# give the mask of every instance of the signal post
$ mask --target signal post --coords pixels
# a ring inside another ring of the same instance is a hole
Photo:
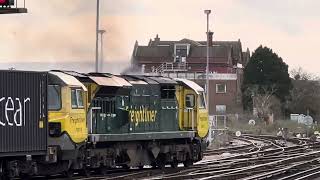
[[[25,0],[0,0],[0,14],[12,14],[23,13],[27,13],[27,8],[25,6]]]

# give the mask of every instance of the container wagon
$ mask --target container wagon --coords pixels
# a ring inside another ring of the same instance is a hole
[[[0,71],[0,171],[0,176],[6,167],[10,176],[16,176],[20,173],[16,171],[18,166],[34,166],[33,161],[36,160],[40,160],[47,152],[48,117],[47,108],[47,84],[48,72],[33,72],[11,71]]]

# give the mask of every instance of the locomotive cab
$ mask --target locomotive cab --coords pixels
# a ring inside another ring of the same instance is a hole
[[[179,105],[179,123],[180,129],[187,130],[197,131],[199,137],[203,138],[203,137],[207,136],[209,128],[208,117],[208,111],[206,107],[205,97],[204,90],[200,86],[193,82],[185,79],[174,79],[183,85],[177,89],[176,95],[178,99]]]
[[[69,75],[65,74],[61,72],[50,72],[48,90],[48,100],[49,122],[49,135],[52,141],[57,143],[62,136],[67,136],[67,139],[70,139],[71,143],[80,143],[85,141],[87,137],[86,114],[86,104],[83,102],[86,102],[86,93],[87,91],[83,84],[73,77]]]

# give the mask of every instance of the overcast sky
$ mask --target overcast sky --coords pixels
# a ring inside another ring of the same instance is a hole
[[[139,44],[147,44],[150,38],[154,38],[157,33],[162,40],[177,40],[188,38],[196,40],[205,40],[206,18],[203,9],[210,9],[214,12],[210,15],[210,29],[215,32],[214,40],[241,40],[244,51],[247,47],[252,51],[261,44],[271,48],[280,55],[291,68],[300,66],[310,72],[319,74],[320,58],[318,58],[320,37],[320,0],[271,0],[267,1],[257,0],[122,0],[101,0],[101,28],[108,30],[105,39],[105,52],[107,61],[127,64],[130,59],[135,40],[138,40]],[[35,61],[47,62],[53,64],[64,64],[61,62],[84,61],[94,61],[95,49],[95,0],[26,0],[29,14],[9,15],[0,15],[0,63]]]

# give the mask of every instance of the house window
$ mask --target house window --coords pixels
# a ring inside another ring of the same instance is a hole
[[[83,100],[83,90],[79,89],[72,89],[71,92],[71,96],[72,108],[76,109],[78,108],[82,108],[84,107]]]
[[[226,128],[226,118],[228,118],[224,115],[216,115],[215,118],[215,128],[219,128],[217,129],[222,128]]]
[[[190,46],[189,44],[175,44],[175,58],[174,62],[181,63],[187,62],[186,61],[186,57],[188,57]]]
[[[216,112],[219,113],[226,113],[226,105],[216,105]]]
[[[226,84],[216,84],[216,93],[226,93]]]
[[[216,117],[215,117],[219,125],[222,121],[223,123],[226,119],[226,116],[224,115],[216,115]]]

